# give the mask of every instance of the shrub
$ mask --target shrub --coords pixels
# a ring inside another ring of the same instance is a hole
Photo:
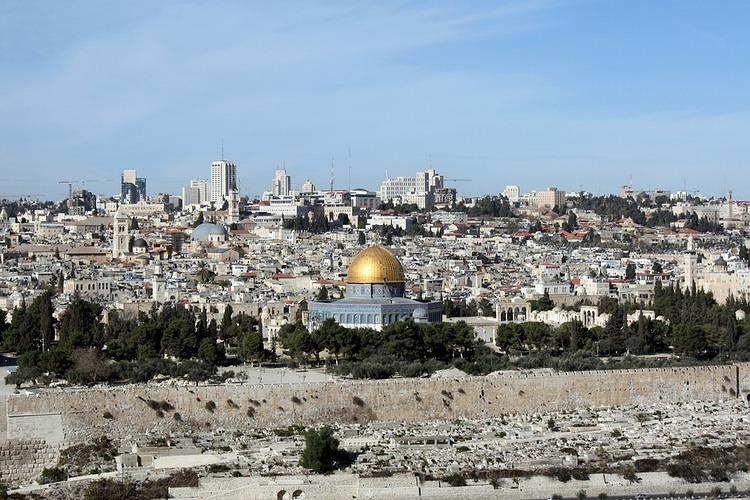
[[[571,472],[572,477],[577,480],[589,480],[589,474],[587,470],[582,468],[574,468]]]
[[[360,398],[356,396],[355,395],[352,399],[353,404],[361,408],[365,406],[365,402]]]
[[[213,401],[209,401],[205,403],[204,408],[211,413],[213,413],[216,409],[216,405]]]
[[[108,479],[100,479],[89,484],[84,491],[83,500],[99,500],[103,499],[118,500],[124,500],[128,498],[132,498],[136,488],[132,483],[122,483]]]
[[[114,419],[114,417],[111,412],[107,411],[105,411],[102,416],[103,416],[104,419]]]
[[[455,487],[459,487],[466,486],[466,479],[462,475],[454,473],[442,479],[445,481],[451,486]]]
[[[42,484],[46,484],[56,482],[66,481],[68,479],[68,475],[63,468],[44,468],[38,483]]]
[[[634,464],[636,472],[653,472],[657,470],[659,462],[657,459],[652,459],[646,458],[648,459],[641,459],[635,460]]]
[[[558,467],[548,471],[548,475],[555,477],[558,481],[563,482],[567,482],[571,480],[572,476],[571,470],[567,468],[563,467]]]
[[[210,473],[216,473],[227,472],[231,469],[228,465],[224,464],[210,464],[206,470]]]

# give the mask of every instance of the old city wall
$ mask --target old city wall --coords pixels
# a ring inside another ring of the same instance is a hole
[[[25,483],[38,478],[42,472],[44,468],[53,466],[57,459],[59,451],[58,447],[47,443],[42,439],[30,439],[28,440],[7,440],[0,444],[0,482],[11,484]]]
[[[719,400],[745,396],[750,389],[750,364],[724,366],[557,373],[515,373],[499,376],[450,379],[400,379],[384,381],[259,385],[221,385],[170,387],[140,385],[72,390],[46,390],[30,395],[12,395],[7,398],[7,434],[17,439],[42,439],[63,444],[81,443],[100,435],[122,438],[145,432],[156,433],[219,429],[248,431],[257,427],[274,428],[295,424],[316,425],[339,422],[447,420],[460,417],[473,418],[491,417],[509,413],[537,413],[586,407],[700,400]]]

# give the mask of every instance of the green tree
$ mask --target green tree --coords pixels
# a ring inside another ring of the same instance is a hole
[[[359,231],[358,234],[358,243],[360,246],[366,244],[366,237],[364,231]]]
[[[217,347],[216,338],[206,337],[200,341],[198,348],[198,358],[205,363],[212,365],[216,365],[219,360],[219,350]]]
[[[491,302],[486,298],[482,298],[479,302],[478,308],[482,316],[489,317],[495,316],[495,308]]]
[[[249,362],[260,361],[264,356],[264,347],[262,335],[260,331],[251,331],[244,334],[241,341],[241,354],[244,360]]]
[[[102,347],[104,343],[104,328],[99,319],[103,308],[99,305],[82,299],[76,295],[73,300],[60,317],[59,330],[60,343],[69,351],[76,348]]]
[[[329,295],[327,287],[323,286],[321,286],[318,291],[316,300],[320,302],[325,302],[329,300]]]
[[[333,435],[333,431],[328,427],[324,427],[320,430],[310,429],[305,434],[305,448],[300,461],[300,465],[317,473],[324,473],[331,472],[335,468],[339,451],[338,447],[339,442]]]
[[[319,359],[319,353],[322,347],[304,326],[301,323],[283,325],[280,329],[278,337],[285,354],[294,359],[305,362],[306,356],[312,355]]]
[[[625,269],[625,278],[626,280],[631,281],[635,279],[636,277],[636,268],[633,262],[628,262]]]
[[[316,336],[320,339],[322,346],[334,355],[337,364],[338,364],[341,353],[351,347],[350,340],[354,337],[350,335],[349,330],[343,327],[330,318],[327,318],[320,326],[316,332]]]
[[[554,309],[554,303],[551,299],[547,290],[545,290],[543,296],[538,299],[530,301],[531,309],[534,311],[546,311]]]
[[[226,338],[229,330],[232,325],[232,318],[233,310],[231,305],[227,304],[224,310],[221,322],[221,327],[220,331],[222,339]]]

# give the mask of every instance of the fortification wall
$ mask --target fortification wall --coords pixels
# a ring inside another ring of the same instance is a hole
[[[338,422],[446,420],[460,417],[480,418],[512,413],[537,413],[593,406],[609,406],[697,400],[719,400],[745,396],[750,389],[749,365],[557,373],[518,373],[489,377],[469,377],[457,379],[412,379],[271,385],[220,385],[177,387],[137,385],[70,390],[44,390],[32,395],[12,395],[7,398],[7,435],[22,439],[46,439],[68,444],[84,442],[100,435],[122,438],[146,432],[157,433],[192,430],[224,429],[246,431],[259,427],[274,428],[295,424],[316,425]],[[46,426],[28,425],[38,421],[41,414]]]
[[[57,461],[59,450],[56,446],[49,445],[41,439],[33,439],[29,440],[10,440],[0,443],[0,482],[11,484],[25,483],[38,478],[45,467],[52,467]]]

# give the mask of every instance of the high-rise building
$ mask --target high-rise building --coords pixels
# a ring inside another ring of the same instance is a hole
[[[211,202],[220,203],[229,197],[230,192],[237,189],[236,165],[232,162],[224,160],[211,162],[211,175],[210,198]]]
[[[566,192],[559,190],[555,187],[549,187],[547,191],[542,191],[534,193],[535,204],[539,208],[557,208],[560,210],[564,210],[566,206]]]
[[[146,179],[137,177],[136,170],[123,170],[121,178],[121,201],[126,204],[135,203],[142,201],[146,201]]]
[[[431,168],[430,170],[417,172],[414,177],[398,177],[394,179],[387,179],[381,184],[380,193],[380,198],[383,202],[396,201],[403,203],[415,203],[421,208],[431,208],[434,198],[434,191],[444,188],[444,178]]]
[[[274,179],[272,185],[272,195],[275,197],[286,196],[291,194],[291,178],[286,172],[285,168],[276,169]]]
[[[184,208],[190,205],[200,205],[209,201],[209,183],[205,180],[190,180],[190,186],[183,187],[182,192],[182,204]]]
[[[518,185],[507,185],[504,189],[502,194],[507,198],[508,198],[509,202],[514,203],[518,202],[520,198],[520,189]]]

